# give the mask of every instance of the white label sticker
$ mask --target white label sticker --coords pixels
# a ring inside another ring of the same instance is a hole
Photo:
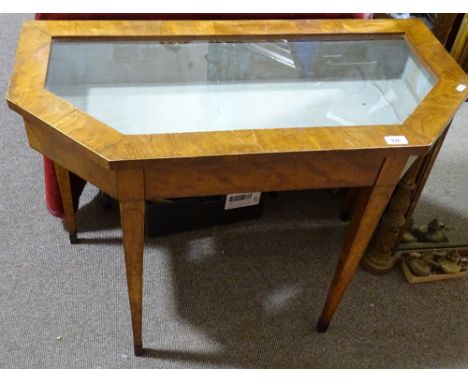
[[[408,144],[408,141],[406,137],[404,136],[385,136],[385,140],[387,144],[392,145],[397,145]]]
[[[463,84],[459,84],[456,88],[457,91],[459,92],[463,92],[466,88],[467,87]]]
[[[239,208],[259,204],[261,192],[255,192],[251,193],[228,194],[226,197],[225,210]]]

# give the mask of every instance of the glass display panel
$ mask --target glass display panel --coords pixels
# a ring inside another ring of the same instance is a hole
[[[54,40],[52,44],[46,88],[88,114],[124,134],[152,134],[276,128],[400,124],[407,118],[431,89],[435,81],[412,53],[403,37],[382,39],[337,40],[310,38],[232,41],[100,41]]]

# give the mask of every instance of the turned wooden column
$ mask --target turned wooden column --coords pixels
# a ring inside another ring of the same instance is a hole
[[[379,274],[385,273],[392,269],[395,263],[399,259],[394,255],[398,248],[403,234],[412,216],[418,201],[444,140],[450,126],[451,121],[444,132],[425,156],[418,157],[400,181],[384,214],[379,224],[369,247],[361,262],[364,268],[372,273]]]
[[[370,247],[366,253],[362,261],[364,268],[373,273],[383,273],[391,269],[394,264],[394,259],[392,255],[393,248],[397,245],[399,235],[406,225],[406,216],[411,204],[411,196],[416,187],[416,179],[425,159],[424,157],[419,157],[400,181],[390,202],[379,224]]]

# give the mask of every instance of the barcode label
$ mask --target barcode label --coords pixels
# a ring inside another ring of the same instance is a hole
[[[261,192],[255,192],[251,193],[228,194],[226,197],[225,210],[238,208],[255,205],[259,204],[260,200]]]
[[[385,136],[385,140],[387,144],[392,145],[397,145],[408,144],[408,141],[406,137],[404,136]]]

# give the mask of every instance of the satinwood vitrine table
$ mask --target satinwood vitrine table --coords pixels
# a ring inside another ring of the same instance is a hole
[[[317,328],[325,332],[356,269],[377,224],[411,156],[424,155],[442,133],[467,94],[467,77],[423,24],[415,20],[373,20],[277,21],[38,21],[25,23],[20,37],[15,64],[7,96],[8,105],[23,116],[29,145],[54,160],[65,210],[67,228],[73,238],[77,234],[70,185],[69,170],[119,200],[135,352],[142,354],[142,303],[145,200],[165,198],[306,189],[359,187],[360,191],[342,251]]]

